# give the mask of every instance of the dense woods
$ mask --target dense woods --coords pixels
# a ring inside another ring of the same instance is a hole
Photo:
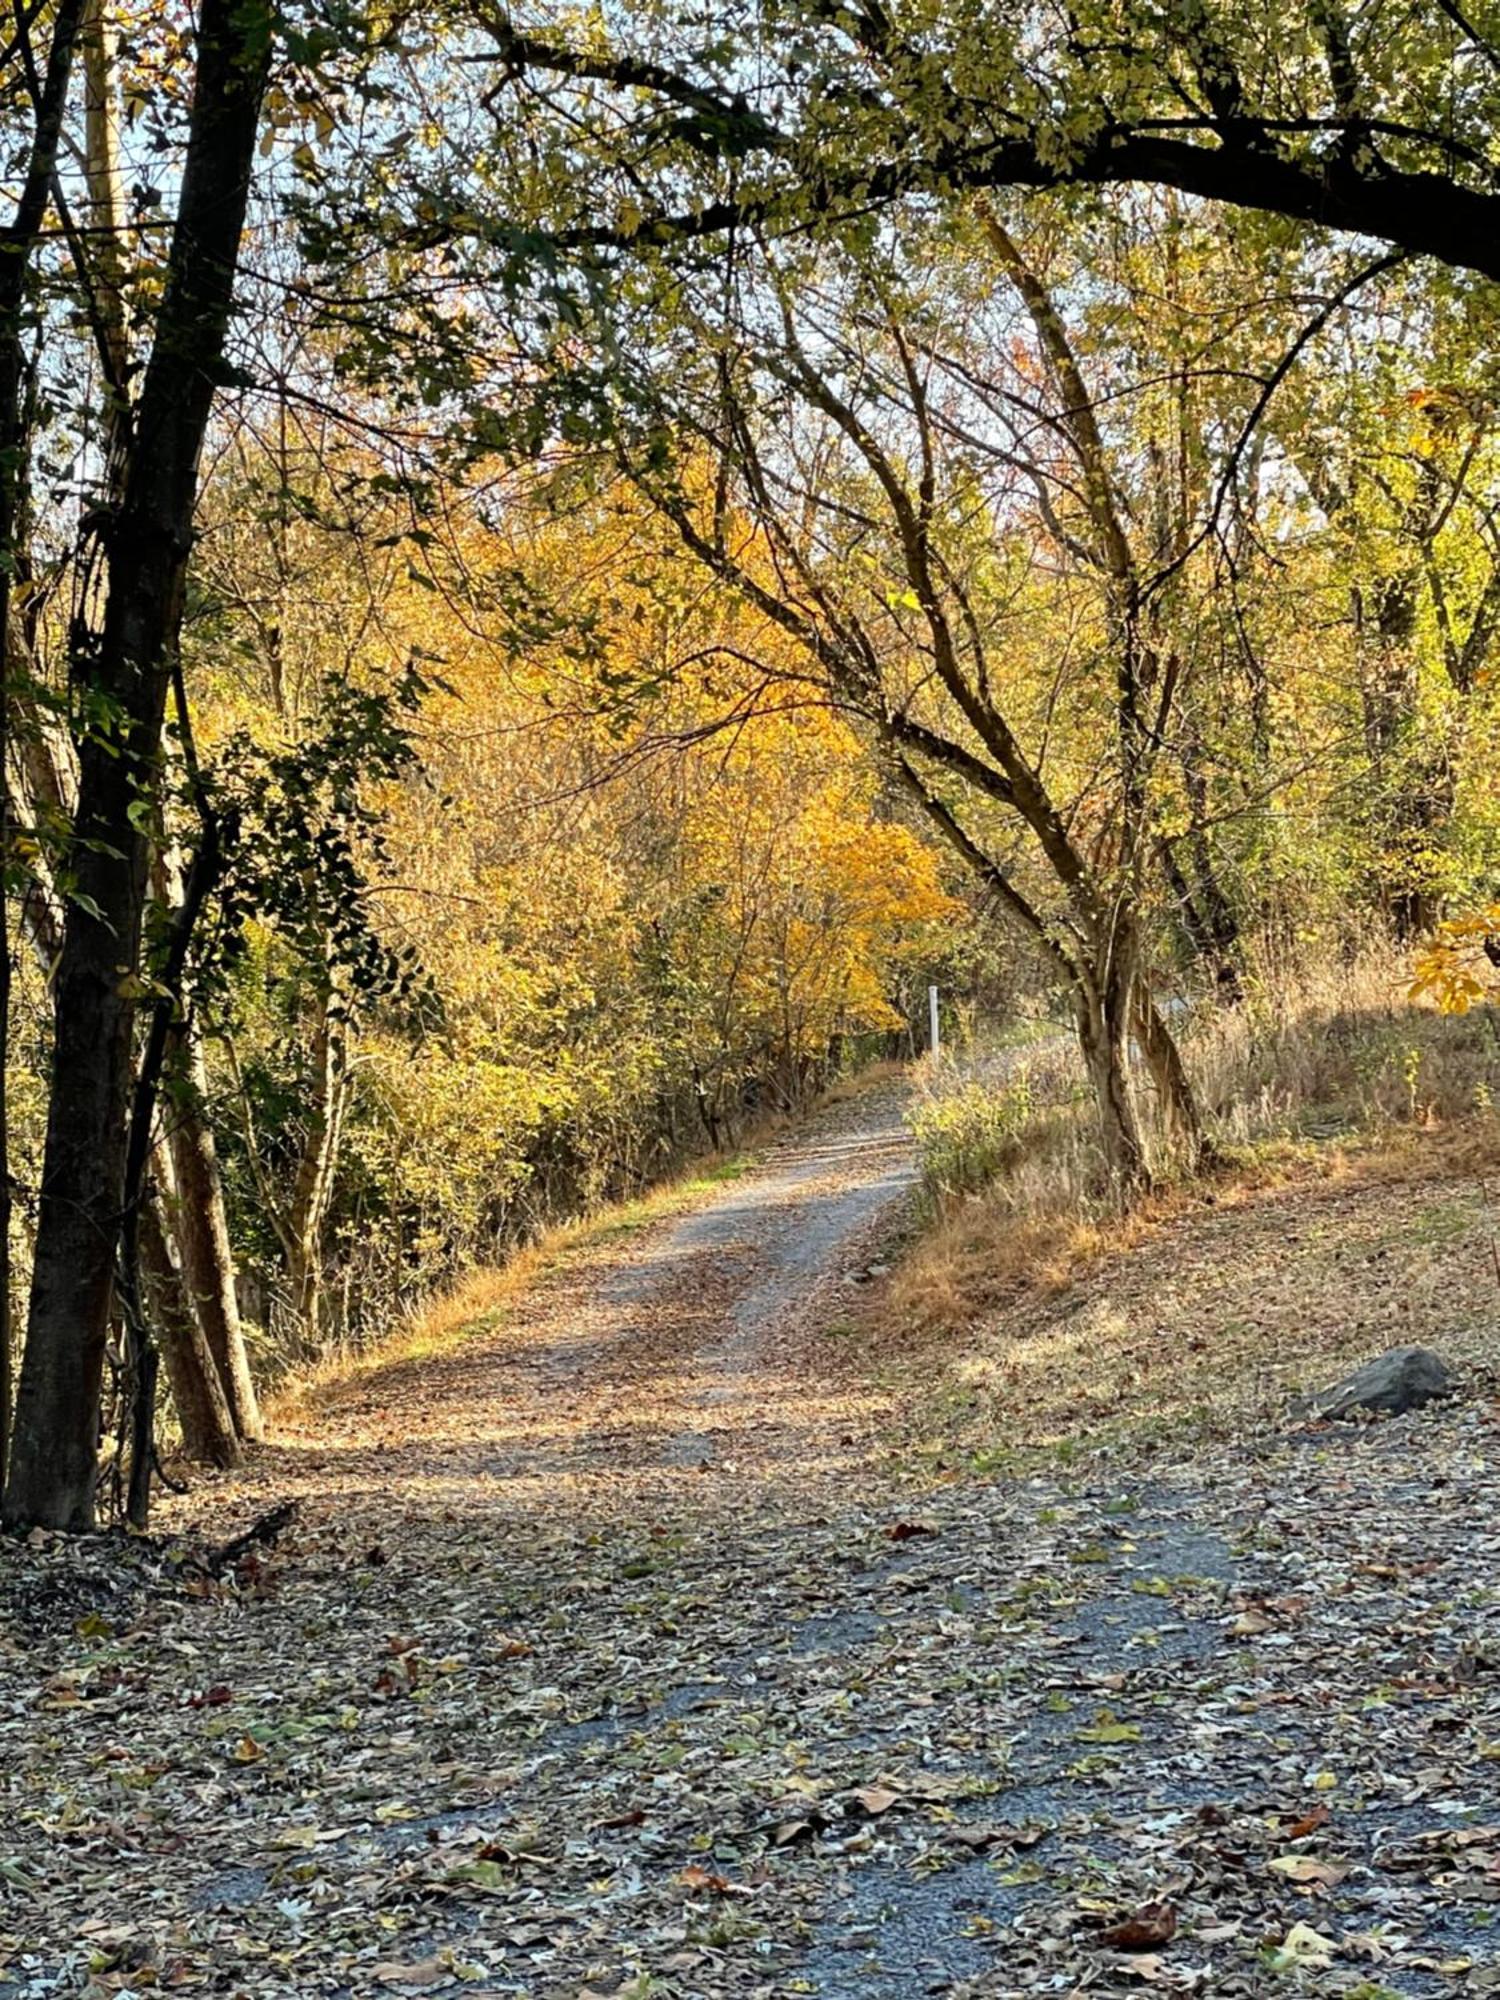
[[[1235,1127],[1196,1050],[1282,981],[1385,951],[1447,1004],[1485,1003],[1496,959],[1500,618],[1499,37],[1447,1],[978,7],[503,12],[464,0],[422,9],[43,0],[0,28],[0,582],[5,950],[0,955],[0,1450],[7,1520],[77,1530],[115,1512],[142,1526],[166,1442],[224,1467],[262,1436],[261,1395],[292,1366],[373,1337],[467,1267],[497,1260],[547,1222],[638,1190],[867,1061],[921,1050],[928,984],[991,1026],[1023,1010],[1075,1038],[1094,1192],[1117,1206],[1213,1167]]]

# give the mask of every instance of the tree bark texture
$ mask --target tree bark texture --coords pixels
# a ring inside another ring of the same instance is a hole
[[[81,745],[73,886],[55,989],[55,1039],[32,1292],[4,1506],[7,1519],[74,1530],[94,1524],[99,1402],[123,1196],[149,843],[143,828],[159,773],[160,734],[178,634],[202,443],[222,362],[270,47],[270,22],[232,0],[203,0],[187,155],[161,307],[118,508],[105,531],[108,586],[102,629],[74,670],[95,695],[96,721]]]

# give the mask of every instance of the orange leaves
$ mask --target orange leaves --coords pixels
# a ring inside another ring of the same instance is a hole
[[[1320,1803],[1309,1812],[1296,1820],[1287,1830],[1285,1836],[1288,1841],[1295,1841],[1304,1838],[1329,1822],[1330,1815],[1328,1807]]]

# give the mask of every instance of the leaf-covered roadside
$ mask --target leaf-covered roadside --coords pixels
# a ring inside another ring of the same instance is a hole
[[[132,1991],[741,1995],[1193,1991],[1435,1994],[1500,1990],[1500,1956],[1490,1924],[1500,1877],[1500,1543],[1486,1491],[1497,1411],[1484,1400],[1371,1429],[1290,1436],[1264,1452],[1156,1474],[1148,1483],[964,1487],[840,1508],[663,1506],[659,1518],[518,1525],[499,1508],[454,1516],[413,1496],[394,1519],[331,1503],[215,1585],[163,1552],[40,1543],[7,1564],[5,1992]]]

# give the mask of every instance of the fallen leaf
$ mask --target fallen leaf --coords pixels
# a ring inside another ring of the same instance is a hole
[[[1177,1914],[1172,1904],[1163,1899],[1142,1906],[1130,1917],[1107,1927],[1095,1934],[1095,1942],[1111,1949],[1126,1951],[1144,1950],[1169,1942],[1177,1931]]]
[[[939,1802],[967,1793],[972,1781],[963,1775],[932,1772],[917,1775],[904,1782],[903,1789],[906,1796],[912,1799],[925,1802]]]
[[[886,1812],[899,1802],[901,1795],[898,1791],[885,1786],[873,1785],[857,1789],[852,1796],[868,1816],[876,1817]]]
[[[1301,1922],[1292,1926],[1279,1946],[1274,1947],[1269,1956],[1268,1962],[1274,1971],[1313,1967],[1320,1968],[1330,1965],[1337,1950],[1336,1942],[1323,1936]]]
[[[1260,1612],[1253,1610],[1246,1610],[1238,1615],[1233,1621],[1229,1629],[1234,1636],[1246,1637],[1264,1634],[1274,1629],[1273,1621]]]
[[[1195,1925],[1193,1929],[1193,1936],[1199,1943],[1210,1944],[1226,1942],[1239,1935],[1244,1927],[1242,1922],[1236,1920],[1217,1924]]]
[[[1343,1881],[1350,1871],[1349,1865],[1322,1860],[1303,1855],[1284,1855],[1272,1859],[1268,1865],[1274,1871],[1293,1882],[1330,1889]]]
[[[512,1879],[497,1860],[482,1858],[462,1865],[451,1872],[449,1879],[455,1882],[469,1884],[490,1892],[506,1891],[511,1887]]]
[[[1121,1959],[1118,1963],[1120,1973],[1147,1983],[1163,1983],[1171,1976],[1166,1961],[1158,1954],[1142,1953],[1138,1955]]]
[[[1096,1723],[1079,1728],[1075,1733],[1077,1740],[1102,1744],[1119,1744],[1140,1742],[1142,1729],[1137,1725],[1119,1722],[1106,1713],[1102,1715]]]
[[[731,1888],[728,1879],[720,1874],[715,1873],[693,1864],[681,1870],[676,1878],[682,1886],[696,1892],[706,1892],[723,1895]]]
[[[424,1960],[406,1963],[390,1961],[377,1962],[372,1968],[372,1976],[381,1983],[389,1986],[418,1987],[433,1985],[451,1976],[450,1969],[437,1958],[429,1958]]]

